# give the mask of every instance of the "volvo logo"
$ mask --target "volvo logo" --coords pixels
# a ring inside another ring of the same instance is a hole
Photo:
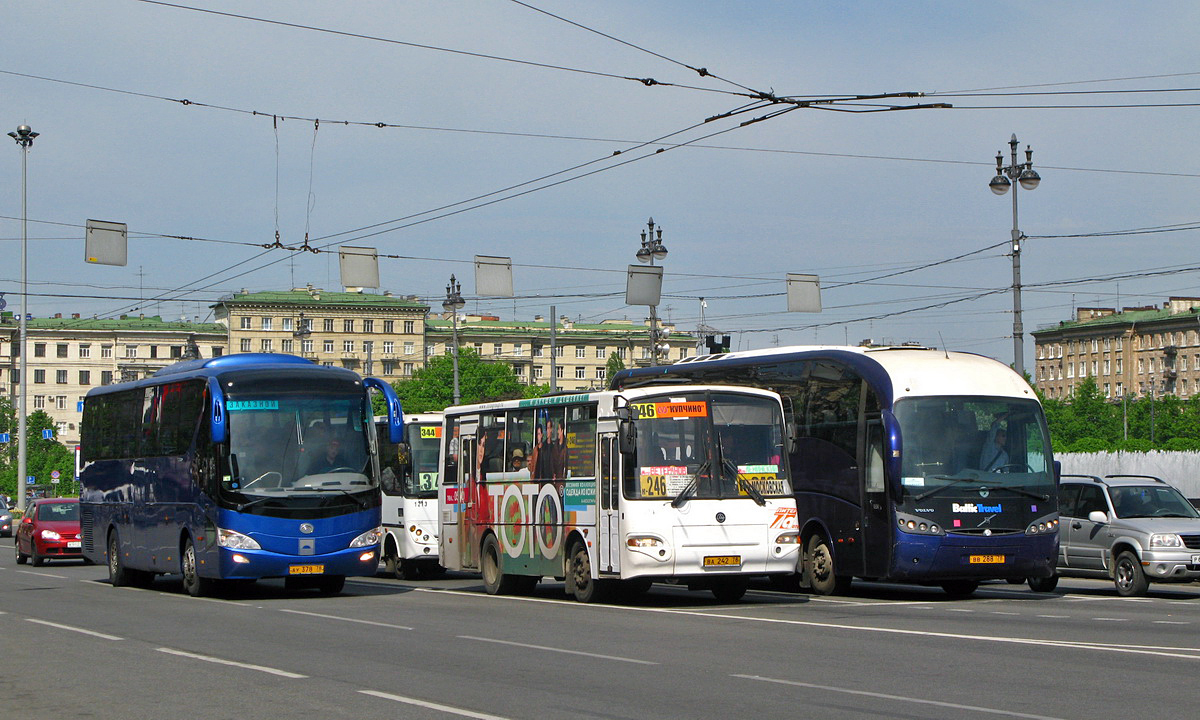
[[[985,486],[979,488],[978,493],[981,498],[987,498],[990,493],[989,489]]]
[[[716,521],[719,523],[723,523],[726,518],[725,514],[722,512],[718,512],[715,517]]]
[[[314,526],[309,523],[302,523],[299,527],[299,531],[304,534],[311,534],[314,530]]]

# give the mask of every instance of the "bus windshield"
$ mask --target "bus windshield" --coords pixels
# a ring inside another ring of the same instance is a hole
[[[782,459],[784,453],[781,412],[777,401],[767,397],[718,392],[672,394],[641,399],[632,402],[637,430],[637,465],[626,479],[626,496],[632,499],[672,500],[690,499],[790,497],[792,491]]]
[[[1022,527],[1028,517],[1046,513],[1056,492],[1053,470],[1050,464],[1050,440],[1037,401],[1002,397],[927,397],[900,399],[895,404],[895,415],[900,424],[902,444],[899,507],[905,511],[932,516],[949,529],[971,526],[962,513],[978,512],[991,517],[1008,517],[1014,527]]]
[[[312,394],[247,388],[246,392],[229,392],[226,404],[229,428],[229,474],[222,478],[222,489],[246,496],[273,496],[330,492],[359,492],[376,486],[376,478],[370,463],[368,430],[371,426],[363,394]]]

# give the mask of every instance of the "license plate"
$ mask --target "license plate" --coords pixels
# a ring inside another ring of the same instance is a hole
[[[290,565],[288,571],[288,575],[303,575],[322,574],[324,571],[324,565]]]
[[[1191,559],[1192,564],[1195,565],[1200,564],[1200,555],[1193,555]]]
[[[67,541],[67,548],[81,548],[81,541]]]
[[[703,559],[703,567],[720,567],[741,566],[741,561],[740,556],[705,556]]]
[[[1005,555],[969,555],[969,564],[1003,564],[1005,561]]]

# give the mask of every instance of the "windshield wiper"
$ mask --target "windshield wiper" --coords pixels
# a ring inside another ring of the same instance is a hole
[[[931,496],[939,493],[959,483],[978,483],[982,482],[978,478],[966,476],[960,477],[953,477],[945,475],[931,475],[925,479],[944,480],[951,481],[946,484],[932,489],[914,497],[914,501],[919,501]]]
[[[989,485],[989,490],[1009,490],[1015,493],[1029,497],[1033,499],[1044,500],[1050,500],[1049,494],[1041,494],[1028,490],[1023,486]]]
[[[360,507],[364,509],[368,507],[367,501],[359,497],[350,491],[343,488],[333,487],[307,487],[302,490],[320,493],[333,492],[339,492],[354,500]]]
[[[766,502],[764,497],[758,489],[746,478],[738,473],[736,465],[729,459],[722,458],[723,467],[733,473],[736,485],[743,490],[760,506],[765,506]]]
[[[695,492],[697,488],[699,478],[702,473],[707,471],[710,463],[707,459],[705,462],[700,465],[690,481],[678,494],[671,502],[671,507],[676,508],[681,507]]]

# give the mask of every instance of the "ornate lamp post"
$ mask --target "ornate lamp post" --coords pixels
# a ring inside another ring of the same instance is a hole
[[[453,400],[455,405],[460,404],[461,397],[460,392],[459,367],[459,343],[457,331],[457,312],[466,305],[460,293],[461,288],[460,284],[452,274],[446,289],[446,298],[443,303],[444,310],[452,314],[452,336],[453,346],[452,350],[453,374]]]
[[[1011,157],[1011,164],[1004,167],[1002,153],[998,152],[996,157],[997,173],[988,185],[996,195],[1004,195],[1013,185],[1012,204],[1013,225],[1011,230],[1012,246],[1014,323],[1013,327],[1014,349],[1014,369],[1020,375],[1024,376],[1023,334],[1021,299],[1020,253],[1021,249],[1021,242],[1025,237],[1018,227],[1018,215],[1017,192],[1013,180],[1026,190],[1032,190],[1039,186],[1040,175],[1032,169],[1032,152],[1027,144],[1026,161],[1019,164],[1017,160],[1018,138],[1013,134],[1010,141]]]
[[[15,132],[8,133],[22,150],[22,204],[21,299],[19,330],[19,360],[18,431],[18,469],[16,481],[17,507],[23,514],[26,508],[27,466],[27,451],[28,439],[26,410],[27,382],[27,349],[26,345],[28,305],[27,282],[27,164],[29,149],[39,134],[26,125],[20,125]]]
[[[656,227],[652,216],[648,221],[648,231],[644,230],[641,233],[641,246],[635,254],[640,263],[649,263],[652,267],[655,260],[664,260],[668,253],[662,242],[662,227]],[[659,332],[655,305],[650,305],[650,356],[652,365],[657,365],[659,356],[658,343]]]

